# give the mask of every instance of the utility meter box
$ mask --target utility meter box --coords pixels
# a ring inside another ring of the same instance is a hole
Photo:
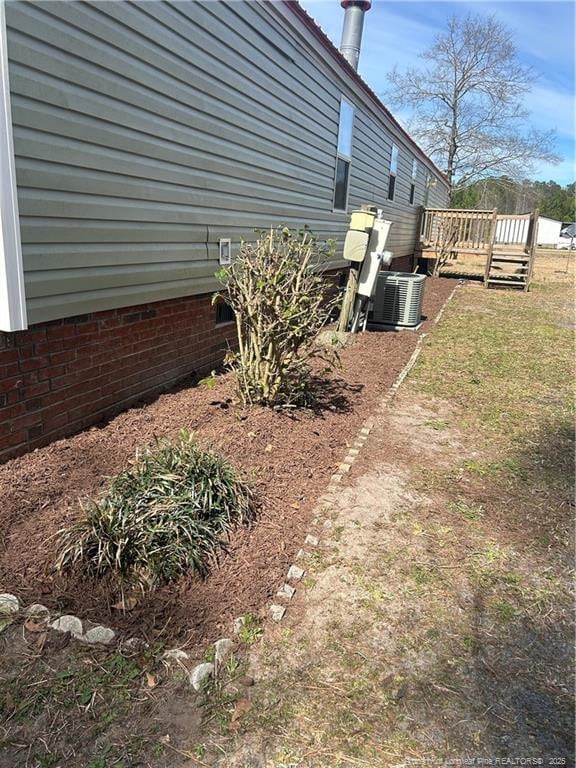
[[[349,229],[345,238],[343,253],[344,258],[350,261],[360,263],[364,261],[369,241],[369,233],[352,229]]]
[[[347,260],[358,263],[362,263],[364,261],[375,222],[376,216],[376,212],[365,210],[356,210],[352,212],[350,224],[345,239],[343,255]]]
[[[392,221],[376,218],[374,222],[368,245],[368,253],[362,265],[360,273],[357,291],[358,295],[368,299],[372,297],[375,287],[378,274],[382,266],[389,267],[392,260],[393,254],[389,251],[384,251]]]
[[[375,213],[368,211],[360,210],[352,211],[349,229],[369,233],[373,226],[375,219]]]
[[[374,222],[370,237],[369,248],[370,251],[374,251],[381,253],[384,251],[390,230],[392,225],[391,221],[379,218],[377,218]]]

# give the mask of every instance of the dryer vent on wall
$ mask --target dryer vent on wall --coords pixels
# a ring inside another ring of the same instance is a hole
[[[421,320],[423,298],[425,282],[425,275],[412,274],[408,273],[384,271],[379,274],[373,302],[372,312],[369,318],[370,324],[410,328],[418,325]]]

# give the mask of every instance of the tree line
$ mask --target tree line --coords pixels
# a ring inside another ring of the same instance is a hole
[[[576,221],[576,182],[563,186],[554,181],[531,181],[526,179],[519,182],[507,176],[501,176],[481,180],[465,187],[458,187],[453,192],[451,201],[452,207],[471,209],[489,210],[497,208],[500,213],[519,214],[538,208],[541,215],[567,223]]]

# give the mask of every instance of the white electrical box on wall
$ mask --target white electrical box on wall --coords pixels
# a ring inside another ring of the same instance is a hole
[[[376,251],[380,253],[384,251],[392,223],[391,221],[380,218],[376,218],[373,227],[370,238],[369,247],[371,251]]]
[[[364,260],[369,240],[369,234],[365,232],[349,229],[345,238],[343,254],[345,259],[353,262],[360,263]]]
[[[219,241],[219,261],[220,265],[225,266],[231,264],[231,239],[227,238],[221,238]]]
[[[359,296],[370,299],[373,295],[379,271],[383,266],[388,267],[392,260],[393,256],[392,252],[384,250],[392,222],[383,219],[377,218],[374,223],[368,247],[368,252],[361,267],[357,292]]]

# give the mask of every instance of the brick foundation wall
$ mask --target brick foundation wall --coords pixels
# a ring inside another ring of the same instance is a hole
[[[235,343],[235,323],[215,326],[215,311],[209,294],[101,312],[35,325],[22,332],[0,333],[0,462],[76,432],[107,418],[145,397],[153,395],[185,378],[208,372],[220,364],[227,349],[227,342]]]
[[[413,269],[413,256],[405,256],[393,260],[391,265],[389,269],[393,271],[404,272],[412,273]]]

